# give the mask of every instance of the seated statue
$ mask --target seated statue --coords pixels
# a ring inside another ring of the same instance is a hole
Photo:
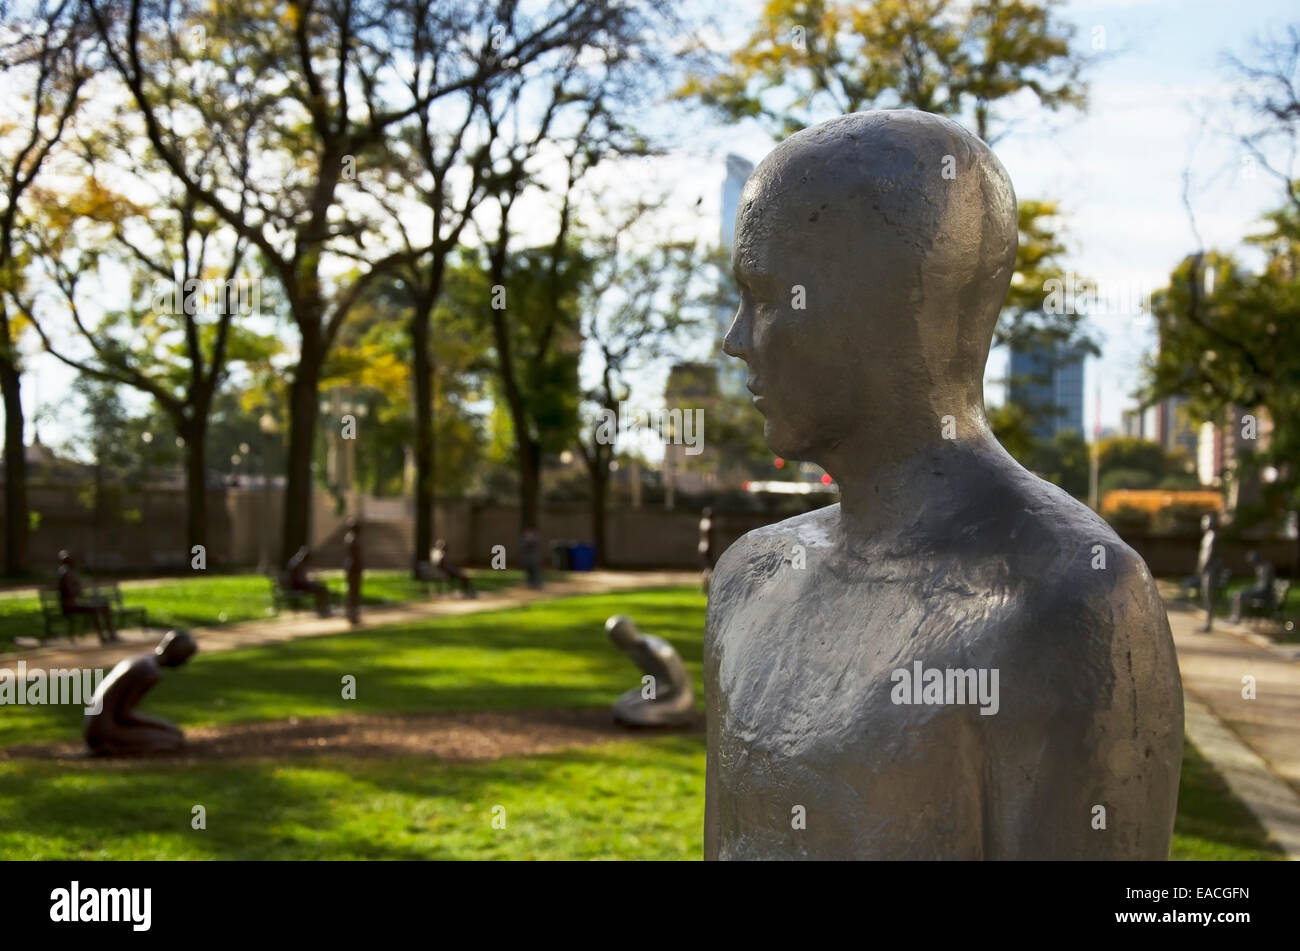
[[[287,564],[284,576],[285,587],[289,590],[311,594],[315,600],[318,615],[323,618],[331,617],[330,599],[328,587],[322,582],[311,577],[309,573],[309,563],[311,559],[310,549],[304,545],[298,549]]]
[[[1002,448],[986,420],[982,381],[993,335],[1017,260],[1018,214],[1010,178],[987,144],[947,118],[906,109],[849,114],[801,131],[774,148],[749,179],[738,202],[733,253],[741,304],[723,344],[726,353],[743,361],[768,444],[776,456],[818,463],[838,484],[840,502],[748,533],[720,556],[710,590],[704,660],[707,739],[704,857],[712,859],[1166,859],[1171,841],[1183,747],[1182,689],[1166,613],[1145,563],[1097,515],[1067,493],[1029,473]]]
[[[1230,620],[1235,623],[1241,621],[1244,606],[1253,606],[1266,614],[1276,609],[1274,587],[1276,578],[1274,566],[1254,550],[1247,551],[1246,559],[1253,569],[1255,578],[1255,586],[1237,591],[1233,596]]]
[[[170,752],[182,748],[185,736],[179,728],[159,718],[137,712],[136,708],[145,695],[160,681],[163,667],[177,667],[186,662],[197,650],[196,641],[188,631],[171,630],[164,636],[154,651],[120,662],[101,683],[91,701],[90,708],[97,711],[85,717],[84,736],[93,755],[110,756]]]
[[[665,639],[641,633],[629,617],[618,615],[607,620],[606,631],[611,641],[631,658],[649,679],[640,686],[627,691],[620,696],[613,706],[614,719],[625,726],[688,726],[694,718],[694,697],[689,676],[678,653]]]
[[[460,587],[462,596],[468,599],[477,598],[477,592],[469,575],[452,561],[447,555],[447,542],[440,538],[435,543],[430,553],[430,564],[435,577],[439,574],[454,582]]]
[[[111,606],[106,599],[97,597],[86,597],[75,564],[74,556],[66,549],[59,552],[58,584],[61,610],[65,618],[81,615],[91,617],[102,645],[122,641],[116,632]]]

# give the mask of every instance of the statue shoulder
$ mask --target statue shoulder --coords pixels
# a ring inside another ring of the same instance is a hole
[[[759,588],[780,570],[796,553],[796,545],[808,550],[829,545],[829,529],[838,516],[839,505],[835,504],[754,529],[739,538],[725,550],[715,566],[711,586],[711,603],[715,594],[722,600],[745,596]]]

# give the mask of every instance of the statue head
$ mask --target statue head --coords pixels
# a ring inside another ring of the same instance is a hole
[[[177,667],[185,663],[191,656],[197,652],[197,643],[189,631],[182,629],[173,629],[166,633],[155,649],[160,664],[165,667]]]
[[[640,633],[631,619],[623,615],[617,615],[609,618],[605,626],[606,632],[611,641],[622,650],[627,650],[634,646],[640,638]]]
[[[1201,524],[1202,531],[1207,532],[1217,528],[1217,517],[1212,513],[1207,513],[1202,516]]]
[[[1260,556],[1258,552],[1252,549],[1247,551],[1245,558],[1248,564],[1252,566],[1258,565],[1260,561]]]
[[[74,557],[70,551],[65,549],[58,552],[58,562],[60,566],[72,567],[74,563]]]
[[[1018,237],[1016,200],[1008,174],[986,144],[950,119],[917,111],[891,110],[850,114],[801,131],[780,144],[762,161],[744,188],[737,211],[733,263],[742,302],[724,342],[724,351],[747,363],[750,388],[765,419],[765,435],[772,450],[785,458],[820,460],[847,438],[874,444],[905,437],[910,426],[939,435],[943,415],[983,422],[983,373],[994,329],[1014,269]]]

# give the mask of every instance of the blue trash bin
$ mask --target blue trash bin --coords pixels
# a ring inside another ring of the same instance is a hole
[[[578,544],[571,547],[570,552],[570,566],[573,571],[590,572],[594,567],[596,550],[593,545],[585,544]]]

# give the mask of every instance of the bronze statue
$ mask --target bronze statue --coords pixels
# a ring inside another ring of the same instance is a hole
[[[463,597],[467,599],[477,598],[477,593],[470,576],[447,556],[447,542],[443,539],[437,539],[431,553],[430,562],[435,572],[439,572],[444,576],[459,585]]]
[[[716,557],[714,549],[714,521],[711,507],[705,507],[702,511],[699,527],[699,539],[697,547],[701,568],[701,582],[703,593],[708,594]]]
[[[347,522],[347,531],[345,535],[345,558],[344,563],[347,591],[346,609],[349,622],[355,626],[360,624],[360,612],[363,565],[360,535],[361,531],[361,524],[357,518],[349,518]]]
[[[90,706],[95,712],[85,716],[84,737],[93,755],[109,756],[172,752],[184,746],[184,735],[179,728],[159,718],[138,712],[136,708],[145,695],[160,681],[163,667],[177,667],[185,663],[197,650],[197,643],[189,632],[177,629],[168,632],[153,651],[118,663],[97,689]]]
[[[772,151],[745,185],[737,212],[733,264],[742,300],[723,349],[743,361],[768,444],[782,458],[818,462],[838,483],[841,502],[747,533],[719,558],[710,592],[704,662],[708,744],[705,858],[1016,859],[1167,858],[1175,812],[1183,743],[1182,689],[1166,614],[1146,565],[1093,511],[1018,465],[991,434],[983,406],[983,370],[1017,257],[1017,205],[1008,175],[987,145],[948,118],[896,109],[847,115],[799,132]]]
[[[83,587],[75,568],[75,559],[69,551],[62,549],[59,553],[58,586],[62,613],[68,617],[81,615],[92,617],[101,645],[122,641],[115,629],[112,607],[106,599],[95,597],[84,597]]]
[[[290,559],[285,572],[285,585],[290,590],[311,594],[315,598],[318,616],[326,618],[331,616],[328,587],[323,583],[310,577],[308,567],[311,557],[310,549],[304,544]]]
[[[678,653],[665,639],[641,633],[629,617],[619,615],[608,618],[606,632],[612,642],[633,660],[644,674],[642,685],[627,691],[620,696],[613,706],[614,719],[622,725],[644,727],[689,726],[694,716],[694,696],[689,677]]]
[[[1217,516],[1207,512],[1202,518],[1201,523],[1203,533],[1198,554],[1196,573],[1198,577],[1202,603],[1206,614],[1205,625],[1198,630],[1203,633],[1211,633],[1217,596],[1223,569],[1217,529]]]

